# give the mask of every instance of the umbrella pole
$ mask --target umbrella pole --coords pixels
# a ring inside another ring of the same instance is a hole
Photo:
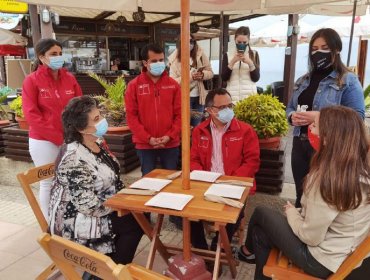
[[[347,60],[347,67],[349,67],[351,53],[352,47],[353,35],[354,31],[354,27],[356,12],[357,4],[357,0],[354,0],[353,11],[352,18],[351,29],[349,45],[349,48]]]
[[[181,69],[181,114],[182,132],[181,136],[182,146],[182,187],[186,190],[190,189],[190,104],[189,91],[190,69],[189,57],[190,49],[189,41],[190,35],[190,25],[189,21],[190,13],[190,0],[181,0]]]

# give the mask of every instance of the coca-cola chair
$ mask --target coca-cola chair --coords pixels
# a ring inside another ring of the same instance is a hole
[[[42,180],[50,178],[54,176],[54,163],[49,164],[33,168],[23,173],[18,174],[17,178],[21,185],[28,201],[33,211],[36,218],[41,229],[44,233],[48,232],[48,224],[42,212],[38,202],[35,197],[34,193],[33,193],[31,185],[36,183]],[[51,274],[56,273],[57,269],[56,265],[53,263],[43,271],[37,276],[36,280],[41,280],[48,279]]]
[[[49,233],[44,233],[37,239],[41,246],[59,268],[65,278],[69,280],[81,280],[81,271],[85,271],[102,279],[107,280],[169,280],[171,279],[160,274],[147,269],[143,267],[132,263],[127,265],[117,264],[109,257],[77,243],[67,240],[55,235],[51,236]]]

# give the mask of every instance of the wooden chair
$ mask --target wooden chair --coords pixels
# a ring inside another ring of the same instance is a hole
[[[28,201],[32,209],[40,227],[43,233],[48,231],[48,224],[44,216],[32,190],[31,185],[40,181],[46,179],[50,178],[54,176],[54,164],[48,164],[34,168],[33,168],[23,173],[18,174],[17,178],[21,185]],[[54,263],[50,264],[41,274],[37,276],[36,280],[42,280],[47,279],[53,273],[57,271],[57,269]]]
[[[43,248],[58,267],[66,279],[71,280],[81,280],[81,275],[75,270],[78,269],[84,271],[106,280],[131,280],[135,279],[142,280],[167,280],[171,279],[158,273],[157,273],[135,264],[124,265],[114,263],[111,258],[98,252],[84,246],[58,236],[52,236],[47,233],[43,233],[38,239],[38,241]]]
[[[319,279],[304,273],[304,271],[291,263],[283,254],[276,249],[272,249],[267,262],[263,269],[264,275],[279,280],[315,280]],[[370,253],[370,234],[356,249],[353,253],[348,256],[339,268],[336,273],[332,274],[327,280],[341,280],[348,276],[353,269]]]

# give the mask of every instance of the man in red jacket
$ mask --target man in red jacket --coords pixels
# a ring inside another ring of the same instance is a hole
[[[209,113],[210,117],[195,128],[192,134],[191,161],[191,170],[202,170],[216,172],[231,176],[254,177],[259,168],[260,162],[260,154],[258,138],[256,133],[251,126],[234,118],[233,105],[230,94],[223,88],[211,90],[208,94],[205,101],[206,111]],[[205,239],[203,226],[201,222],[193,222],[191,226],[192,236],[192,243],[195,248],[209,249]],[[230,240],[237,229],[243,214],[243,210],[236,224],[227,224],[226,229]],[[212,251],[216,249],[218,234],[212,241],[211,247]],[[254,183],[254,186],[249,193],[254,193],[256,188]]]
[[[155,44],[149,44],[143,48],[142,53],[143,64],[144,66],[141,74],[129,83],[125,96],[127,122],[129,127],[133,134],[133,138],[141,164],[141,170],[143,176],[153,170],[156,166],[157,158],[159,158],[162,168],[167,169],[176,169],[178,161],[180,139],[181,123],[181,97],[180,88],[177,82],[168,76],[165,70],[164,55],[163,49],[159,46]]]

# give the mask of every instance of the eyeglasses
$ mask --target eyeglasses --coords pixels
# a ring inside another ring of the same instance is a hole
[[[227,108],[232,109],[236,106],[232,103],[231,103],[227,105],[215,106],[212,105],[211,107],[215,108],[219,110],[222,110]]]

